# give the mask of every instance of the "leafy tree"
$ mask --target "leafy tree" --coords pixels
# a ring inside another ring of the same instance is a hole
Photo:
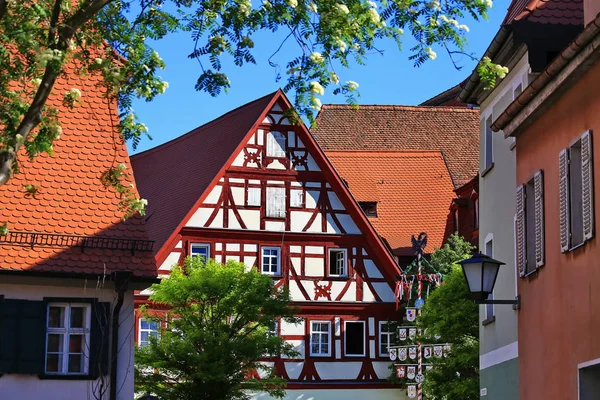
[[[278,317],[292,323],[297,322],[293,315],[288,291],[275,290],[272,279],[254,270],[247,271],[243,264],[231,261],[224,265],[209,259],[206,264],[201,258],[186,258],[184,266],[174,268],[170,276],[152,287],[151,301],[168,308],[171,319],[158,340],[152,337],[149,345],[138,350],[136,356],[136,391],[142,393],[155,393],[161,400],[180,399],[247,399],[249,391],[262,391],[276,397],[283,397],[285,381],[274,375],[274,368],[265,366],[258,360],[277,354],[295,357],[296,352],[278,336],[269,333]],[[266,376],[259,380],[246,378],[256,369]]]
[[[431,342],[436,335],[444,342],[452,343],[452,347],[447,358],[430,358],[435,367],[427,373],[423,388],[425,397],[432,400],[474,400],[479,399],[479,340],[478,307],[470,298],[470,294],[461,267],[457,264],[452,264],[443,284],[431,293],[422,309],[422,315],[418,318],[417,323],[427,334],[427,338],[422,339],[424,343]],[[468,253],[457,252],[455,248],[462,249],[473,248],[465,240],[456,236],[450,241],[451,245],[438,250],[434,253],[437,259],[454,263],[468,257]]]
[[[120,114],[120,131],[125,140],[131,140],[134,147],[147,132],[146,126],[138,122],[131,105],[134,98],[150,100],[168,88],[157,73],[166,65],[150,45],[149,40],[155,41],[174,31],[188,31],[192,39],[187,53],[202,64],[196,88],[216,95],[231,86],[224,71],[223,62],[231,59],[237,66],[255,62],[253,36],[260,31],[278,32],[280,43],[268,41],[274,52],[268,61],[278,72],[282,69],[276,61],[276,54],[287,41],[297,44],[296,56],[283,62],[286,78],[285,91],[295,90],[297,110],[311,118],[320,106],[319,96],[331,85],[335,94],[343,94],[354,102],[358,94],[358,82],[340,80],[336,67],[346,67],[351,60],[363,64],[368,55],[377,52],[377,43],[384,38],[393,39],[400,46],[405,32],[416,39],[408,57],[417,65],[437,56],[432,47],[437,44],[460,51],[464,48],[467,26],[458,21],[467,14],[477,19],[485,16],[492,0],[264,0],[257,6],[246,0],[0,0],[0,111],[0,185],[5,184],[18,169],[17,155],[23,147],[30,158],[42,153],[53,154],[52,143],[60,136],[59,110],[47,104],[57,79],[64,73],[84,75],[94,73],[103,75],[108,107],[118,102]],[[64,93],[55,93],[67,108],[73,108],[85,93],[75,87]],[[120,172],[115,168],[107,172],[106,185],[120,189],[112,178]],[[135,211],[142,211],[144,203],[132,201]]]
[[[449,236],[446,242],[441,248],[434,251],[431,256],[431,264],[441,273],[445,275],[450,273],[453,265],[457,262],[467,258],[473,254],[475,247],[456,233]]]

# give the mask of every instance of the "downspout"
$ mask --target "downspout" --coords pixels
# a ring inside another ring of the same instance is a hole
[[[114,275],[115,290],[117,293],[117,301],[112,314],[112,331],[111,344],[110,361],[111,359],[110,368],[110,400],[116,400],[117,392],[117,376],[118,354],[119,326],[120,312],[123,305],[125,292],[127,291],[130,273],[116,272]]]

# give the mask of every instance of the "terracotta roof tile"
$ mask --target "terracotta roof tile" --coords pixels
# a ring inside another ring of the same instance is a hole
[[[151,199],[147,211],[147,225],[150,236],[155,242],[154,252],[158,252],[165,242],[197,201],[214,178],[223,167],[251,128],[276,94],[272,93],[240,107],[175,139],[149,150],[132,156],[131,160],[139,190],[143,198]],[[178,160],[177,168],[173,168],[175,160]]]
[[[62,110],[59,116],[63,131],[61,136],[54,144],[55,156],[39,155],[31,162],[22,151],[19,156],[21,173],[17,174],[5,185],[0,187],[0,222],[8,222],[11,231],[31,232],[70,235],[113,237],[148,240],[148,235],[142,218],[134,217],[124,222],[118,206],[119,198],[115,190],[105,188],[100,181],[101,174],[114,164],[123,163],[128,167],[129,174],[124,184],[134,184],[126,147],[116,129],[118,121],[116,104],[107,102],[100,86],[101,78],[96,75],[78,76],[71,65],[65,75],[58,80],[49,104]],[[58,246],[23,246],[0,242],[0,269],[71,273],[76,274],[101,274],[117,270],[132,271],[136,276],[151,277],[156,276],[156,266],[151,252],[137,252],[133,255],[130,251]],[[72,111],[62,106],[62,94],[73,87],[79,88],[83,95],[80,103]],[[33,198],[25,198],[24,184],[40,185],[39,193]]]
[[[328,157],[342,178],[346,181],[351,192],[357,201],[377,201],[377,217],[369,219],[379,235],[386,239],[396,255],[414,255],[411,245],[411,236],[425,231],[429,236],[427,252],[441,246],[444,239],[449,208],[455,195],[452,181],[442,155],[440,151],[413,151],[397,152],[375,151],[325,151]]]
[[[509,7],[505,18],[502,25],[508,25],[515,21],[520,21],[525,20],[536,23],[571,25],[582,25],[584,20],[583,9],[583,0],[513,0]]]
[[[455,187],[467,182],[479,171],[479,111],[462,107],[435,107],[380,105],[361,105],[358,109],[345,105],[324,105],[319,114],[311,131],[320,145],[326,152],[336,150],[387,150],[394,151],[417,150],[428,150],[441,151],[446,162]]]

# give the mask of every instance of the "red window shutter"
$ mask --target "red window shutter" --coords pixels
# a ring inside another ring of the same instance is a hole
[[[584,240],[588,240],[592,238],[594,225],[593,172],[592,152],[591,131],[586,131],[581,138],[582,176],[582,205],[583,227]]]
[[[564,149],[559,154],[559,218],[560,244],[561,252],[568,252],[570,245],[570,226],[569,203],[569,173],[568,150]]]
[[[524,185],[519,185],[516,190],[516,213],[515,228],[516,250],[516,256],[517,268],[519,272],[519,276],[523,277],[525,274],[527,261],[526,260],[526,239],[525,216],[525,189]]]
[[[544,198],[543,175],[543,171],[537,171],[534,176],[535,214],[535,245],[536,267],[540,267],[544,265],[545,261],[544,258],[545,248],[544,225]]]

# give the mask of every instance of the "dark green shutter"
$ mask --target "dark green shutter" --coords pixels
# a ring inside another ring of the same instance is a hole
[[[90,375],[94,378],[108,374],[109,346],[111,327],[111,305],[107,302],[99,302],[92,305],[91,327],[90,340],[90,363],[89,367]]]
[[[41,301],[13,300],[3,300],[0,304],[0,373],[43,374],[44,368],[46,317],[46,304]]]

